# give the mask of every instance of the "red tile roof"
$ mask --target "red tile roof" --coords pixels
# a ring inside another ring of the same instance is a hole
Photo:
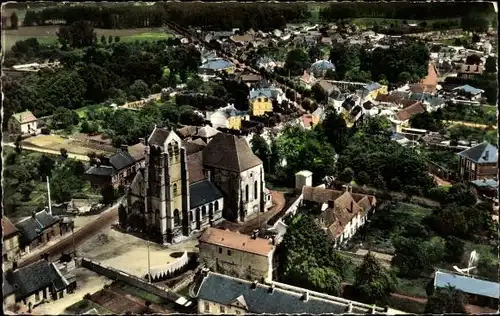
[[[396,114],[397,119],[400,121],[404,121],[408,120],[415,115],[421,113],[425,112],[426,110],[423,104],[420,101],[416,103],[403,109]]]
[[[18,232],[18,230],[6,216],[2,217],[2,225],[4,237],[3,237],[4,239],[10,237],[11,237]]]
[[[240,251],[268,257],[275,248],[271,241],[261,238],[252,239],[250,236],[227,230],[223,230],[215,228],[208,228],[202,235],[199,240],[200,242],[215,245]]]

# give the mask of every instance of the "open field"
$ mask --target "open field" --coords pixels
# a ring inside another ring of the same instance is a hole
[[[18,41],[24,40],[35,37],[42,43],[57,43],[57,32],[60,26],[58,25],[52,25],[48,26],[21,27],[16,30],[2,30],[2,45],[6,51],[10,50],[14,44]],[[120,41],[127,42],[139,40],[140,41],[152,41],[166,39],[171,36],[165,28],[140,28],[136,29],[95,29],[98,41],[104,35],[107,40],[109,36],[120,36]]]
[[[147,272],[147,244],[146,240],[109,228],[81,245],[77,249],[78,253],[83,254],[87,258],[97,261],[104,265],[113,267],[117,269],[134,275],[143,279]],[[169,254],[181,251],[198,252],[197,247],[198,241],[195,239],[189,239],[184,242],[170,246],[167,248],[155,243],[150,243],[150,263],[152,268],[165,265],[175,260]]]
[[[101,153],[105,154],[109,152],[97,149],[86,146],[84,143],[66,138],[56,135],[38,135],[36,136],[27,138],[23,141],[23,145],[32,145],[41,148],[58,151],[63,148],[64,148],[70,153],[81,155],[85,155],[92,151],[96,152],[97,154]]]

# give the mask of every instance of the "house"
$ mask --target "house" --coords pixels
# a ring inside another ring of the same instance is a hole
[[[9,134],[16,135],[24,135],[33,134],[37,132],[37,119],[30,110],[26,110],[23,112],[13,114],[8,123],[8,128]]]
[[[394,91],[389,94],[378,94],[376,98],[374,99],[378,104],[383,105],[389,105],[399,104],[404,100],[409,98],[411,93],[410,92],[400,91]]]
[[[259,83],[263,80],[262,76],[256,74],[250,73],[242,73],[237,76],[236,79],[239,82],[245,83],[246,85],[250,87]]]
[[[206,79],[211,77],[215,77],[218,73],[222,71],[226,71],[229,74],[233,73],[235,69],[235,65],[231,62],[223,59],[213,59],[207,61],[201,65],[198,69],[198,73],[202,78]]]
[[[458,64],[457,66],[458,68],[457,77],[460,78],[468,79],[476,77],[482,75],[484,71],[484,66],[482,65],[470,65],[463,63],[465,64]]]
[[[4,264],[18,260],[20,256],[19,237],[19,231],[12,223],[7,217],[3,216],[2,218],[3,238],[3,244],[2,248],[3,252],[3,264]]]
[[[190,141],[194,141],[199,139],[202,140],[205,145],[209,143],[220,131],[217,130],[208,125],[202,127],[196,126],[185,126],[177,130],[177,134],[178,134],[184,142],[186,140]]]
[[[379,110],[379,109],[373,101],[367,100],[369,101],[365,101],[362,106],[363,110],[363,113],[368,116],[374,116],[378,114]]]
[[[317,80],[312,73],[308,73],[305,69],[304,72],[302,76],[300,78],[300,82],[304,85],[306,89],[311,89],[311,88],[317,81]]]
[[[145,145],[141,146],[137,145],[139,148],[134,148],[134,157],[129,151],[128,146],[124,145],[119,152],[113,155],[106,160],[97,165],[90,167],[86,172],[86,177],[94,187],[103,187],[110,185],[116,188],[128,185],[138,170],[144,163],[144,151]],[[142,152],[139,151],[142,147]]]
[[[418,114],[426,112],[426,109],[422,102],[418,101],[406,107],[399,111],[392,117],[390,119],[393,124],[395,128],[396,132],[401,133],[403,127],[409,127],[409,120],[414,116]]]
[[[63,298],[65,294],[71,294],[76,286],[76,281],[69,282],[61,273],[55,264],[43,259],[18,269],[15,262],[13,269],[3,273],[3,290],[4,306],[8,306],[17,303],[21,303],[27,306],[30,312],[34,308],[41,303],[55,300]]]
[[[442,108],[446,105],[446,101],[444,98],[438,97],[428,93],[412,93],[410,97],[410,100],[419,101],[421,101],[426,107],[429,111],[435,111],[438,109]]]
[[[436,85],[420,83],[416,83],[418,84],[412,84],[408,85],[409,89],[411,93],[428,93],[432,94],[436,93],[437,89]]]
[[[315,86],[317,86],[324,94],[328,96],[332,95],[334,91],[340,92],[338,88],[334,85],[327,81],[322,79],[317,82],[316,82]]]
[[[498,174],[497,159],[498,161],[498,148],[485,141],[477,145],[458,153],[460,159],[459,164],[459,176],[466,181],[470,181],[482,179],[493,179],[497,178]]]
[[[342,103],[341,108],[341,113],[346,117],[348,117],[352,109],[356,106],[357,102],[358,101],[356,96],[349,96],[349,97],[345,99]]]
[[[318,314],[342,314],[346,313],[359,314],[385,314],[394,315],[402,312],[360,303],[297,287],[275,282],[264,284],[254,281],[250,281],[210,271],[203,270],[200,285],[195,287],[195,291],[198,302],[198,314],[208,314],[212,315],[229,314],[237,315],[246,314],[308,314],[313,315]]]
[[[448,286],[452,286],[466,295],[469,304],[488,307],[497,310],[500,294],[500,283],[465,275],[462,275],[442,270],[435,271],[434,280],[434,288],[443,288]]]
[[[250,108],[251,114],[254,116],[261,116],[269,112],[273,112],[273,107],[272,100],[276,99],[280,104],[282,100],[280,95],[278,91],[274,89],[270,88],[258,88],[250,90],[250,95],[249,97],[251,105]]]
[[[206,117],[210,122],[214,128],[226,128],[231,129],[240,130],[242,125],[242,121],[249,120],[250,118],[248,112],[244,111],[237,110],[231,103],[227,106],[219,109],[214,112],[207,112]]]
[[[330,70],[335,71],[335,66],[331,61],[327,60],[316,60],[311,66],[310,70],[315,76],[316,77],[323,77],[329,69]]]
[[[349,113],[350,120],[353,122],[354,122],[358,121],[363,114],[364,114],[363,109],[360,105],[355,105],[351,110]]]
[[[146,164],[135,176],[126,192],[126,201],[120,210],[119,217],[120,225],[125,228],[137,229],[163,243],[176,243],[195,232],[212,225],[223,218],[234,221],[244,221],[250,215],[265,211],[270,205],[270,195],[265,185],[262,162],[252,152],[247,142],[242,138],[229,134],[219,133],[206,145],[184,143],[177,133],[168,129],[155,127],[147,141]],[[165,177],[157,176],[164,174],[169,175]]]
[[[385,85],[380,85],[379,83],[373,82],[363,87],[363,89],[366,94],[368,98],[374,99],[376,98],[378,94],[388,94],[388,87]]]
[[[472,101],[476,101],[482,98],[482,93],[484,93],[484,90],[478,89],[473,87],[469,85],[464,85],[455,88],[451,91],[456,95],[462,96],[467,98],[468,100]]]
[[[15,224],[16,228],[19,230],[20,236],[20,249],[24,252],[28,253],[32,250],[45,244],[57,236],[61,236],[71,230],[71,226],[62,222],[60,218],[52,215],[45,210],[36,213],[35,211],[30,218],[29,217]]]
[[[227,275],[253,281],[253,280],[268,281],[272,280],[273,264],[273,255],[276,248],[274,241],[258,237],[256,231],[250,236],[231,231],[214,228],[208,228],[202,235],[199,240],[199,257],[200,263],[210,270]]]
[[[376,204],[376,200],[375,196],[352,193],[352,189],[348,187],[343,191],[332,190],[319,187],[304,186],[302,189],[303,201],[303,205],[319,205],[321,210],[321,214],[318,219],[319,223],[326,231],[329,237],[334,243],[335,247],[339,247],[354,235],[360,227],[364,225],[369,216],[375,211]]]

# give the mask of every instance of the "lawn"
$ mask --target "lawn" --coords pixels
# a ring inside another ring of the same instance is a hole
[[[110,108],[108,106],[101,104],[93,104],[95,105],[90,105],[79,108],[74,111],[78,114],[78,115],[80,119],[86,118],[89,112],[100,112],[104,109]]]
[[[18,41],[24,40],[35,37],[43,44],[57,43],[57,32],[60,26],[56,25],[52,25],[48,26],[22,27],[16,30],[2,30],[2,46],[8,51]],[[137,40],[142,41],[155,41],[169,38],[172,35],[164,28],[138,28],[134,29],[95,29],[98,41],[104,35],[106,39],[110,36],[119,36],[121,41],[128,42],[132,42]]]
[[[167,305],[170,304],[170,303],[171,302],[164,298],[158,296],[154,294],[148,292],[136,287],[132,286],[120,281],[118,281],[111,286],[115,287],[120,289],[132,295],[155,304]]]

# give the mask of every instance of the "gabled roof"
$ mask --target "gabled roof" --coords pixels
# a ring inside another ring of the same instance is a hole
[[[368,92],[374,91],[381,88],[381,85],[380,84],[376,82],[373,82],[369,84],[364,87],[365,90],[370,91]]]
[[[400,111],[396,114],[396,118],[400,121],[405,121],[409,119],[415,115],[420,113],[424,113],[426,110],[422,103],[423,102],[417,102],[405,108]]]
[[[19,231],[18,230],[6,216],[4,216],[3,215],[2,220],[3,238],[5,239],[13,236],[17,234],[18,234]]]
[[[45,229],[53,225],[59,221],[60,219],[51,215],[44,210],[37,213],[33,216],[27,218],[19,222],[15,225],[19,230],[21,234],[21,238],[25,243],[29,243],[38,237],[43,231]]]
[[[267,88],[261,88],[257,89],[251,90],[249,96],[250,96],[250,100],[254,100],[255,99],[263,96],[264,97],[271,98],[273,97],[273,93],[271,89]]]
[[[317,61],[311,65],[311,70],[314,71],[322,71],[330,69],[334,70],[335,69],[335,65],[331,62],[327,60],[319,60]]]
[[[484,93],[484,90],[478,89],[467,84],[466,85],[460,86],[453,89],[454,90],[459,90],[464,92],[467,93],[474,95],[481,94],[479,93]]]
[[[253,153],[245,139],[237,136],[223,133],[218,133],[203,150],[203,164],[209,167],[240,173],[251,168],[262,164],[262,161]]]
[[[352,117],[356,117],[361,111],[362,113],[362,108],[358,105],[357,105],[351,110],[350,115]]]
[[[189,179],[189,183],[192,184],[202,180],[206,179],[206,176],[203,169],[203,154],[201,149],[200,151],[190,154],[187,157],[187,168],[189,173],[188,177]]]
[[[458,155],[471,160],[476,163],[498,163],[498,151],[497,147],[493,146],[488,142],[486,141],[477,145],[458,153]]]
[[[190,195],[190,208],[192,209],[217,200],[223,197],[222,193],[219,190],[211,181],[207,180],[203,180],[189,185],[189,189]]]
[[[170,130],[166,128],[161,128],[155,127],[155,128],[149,138],[147,143],[148,145],[152,145],[163,146],[165,141],[168,137],[171,131],[172,130]]]
[[[217,134],[221,132],[217,130],[208,125],[205,126],[198,129],[198,131],[197,136],[205,138],[209,138],[213,137]]]
[[[99,165],[101,166],[93,166],[89,168],[86,172],[86,174],[91,175],[105,177],[110,177],[116,174],[116,170],[111,166]]]
[[[57,269],[54,264],[44,260],[40,260],[27,266],[20,268],[13,272],[13,283],[18,286],[18,290],[16,294],[19,298],[25,298],[36,292],[38,292],[47,287],[51,286],[58,290],[65,287],[66,283],[64,279],[57,271]]]
[[[346,312],[349,302],[344,299],[335,297],[325,298],[316,296],[305,289],[296,288],[292,291],[283,289],[277,286],[271,290],[271,286],[259,283],[255,285],[255,289],[252,288],[252,282],[212,272],[209,272],[208,276],[203,279],[196,295],[198,299],[216,303],[222,305],[230,305],[243,300],[249,312],[257,314],[342,314]],[[370,306],[362,304],[356,302],[352,302],[352,314],[367,314],[371,310]],[[303,297],[305,292],[308,292],[308,299],[304,301]],[[382,312],[382,308],[376,308],[376,312]]]
[[[350,97],[349,96],[342,104],[342,106],[345,110],[350,111],[356,104],[356,100],[354,98]]]
[[[493,179],[478,179],[480,180],[471,181],[472,184],[478,187],[483,187],[498,188],[498,181],[497,181]]]
[[[500,296],[500,287],[499,283],[480,279],[474,278],[467,276],[444,272],[442,271],[435,271],[435,287],[445,287],[449,285],[454,286],[456,289],[468,294],[470,294],[488,297],[495,299],[498,299]]]
[[[233,232],[229,230],[225,230],[209,227],[202,235],[198,241],[240,251],[254,254],[262,256],[270,256],[275,247],[270,240],[258,237],[254,239],[250,236],[236,232]]]
[[[371,101],[367,101],[363,103],[363,108],[367,110],[369,110],[373,108],[375,106],[373,102]]]
[[[122,170],[136,163],[136,159],[135,158],[131,156],[131,154],[125,151],[122,151],[115,154],[109,158],[109,162],[111,166],[118,171]]]
[[[12,117],[17,121],[22,124],[32,122],[37,120],[37,119],[33,114],[31,111],[27,110],[26,111],[18,113],[13,114]]]
[[[316,83],[323,91],[324,91],[328,93],[332,92],[335,88],[335,86],[329,82],[325,80],[321,80]]]
[[[202,69],[221,70],[229,68],[234,66],[234,64],[226,60],[222,59],[218,59],[214,60],[209,60],[199,67]]]
[[[182,141],[182,145],[185,149],[186,151],[186,155],[188,156],[195,153],[200,152],[201,152],[206,145],[201,139],[198,139],[194,141]],[[199,142],[201,141],[202,143]]]

